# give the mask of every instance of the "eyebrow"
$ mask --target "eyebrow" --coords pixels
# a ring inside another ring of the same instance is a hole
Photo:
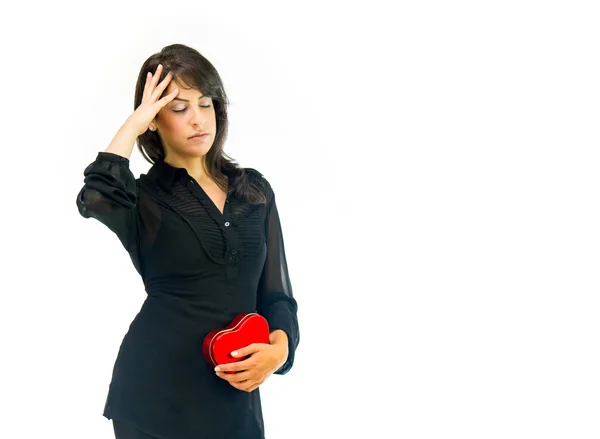
[[[172,100],[177,100],[187,102],[189,102],[189,100],[184,99],[176,97]],[[204,95],[202,95],[197,99],[200,99],[204,97],[208,97]]]

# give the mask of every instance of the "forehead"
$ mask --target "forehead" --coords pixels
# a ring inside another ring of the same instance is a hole
[[[189,100],[192,99],[197,99],[205,94],[198,90],[193,88],[189,88],[189,86],[180,83],[175,81],[171,81],[168,85],[166,91],[165,89],[166,94],[170,93],[175,88],[180,89],[176,97]]]

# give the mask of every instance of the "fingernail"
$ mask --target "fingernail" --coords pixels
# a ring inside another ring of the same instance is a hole
[[[236,351],[234,351],[230,354],[235,357],[236,356],[238,355],[238,352]]]
[[[218,366],[214,368],[216,369],[213,369],[217,372],[220,372],[222,370],[218,367]]]

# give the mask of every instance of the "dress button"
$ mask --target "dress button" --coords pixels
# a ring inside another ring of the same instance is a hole
[[[225,227],[229,227],[230,223],[228,222],[226,222],[224,223]]]
[[[237,252],[234,248],[231,252],[234,256]]]

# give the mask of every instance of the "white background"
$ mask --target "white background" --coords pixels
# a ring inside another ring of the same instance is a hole
[[[285,376],[272,376],[261,388],[267,439],[354,437],[393,438],[596,438],[600,437],[599,255],[599,16],[593,1],[389,2],[224,2],[210,1],[83,3],[48,2],[7,7],[1,17],[2,143],[2,262],[0,438],[113,438],[112,426],[102,413],[118,346],[145,297],[142,282],[117,238],[99,222],[79,216],[74,200],[83,183],[83,169],[105,148],[133,109],[135,79],[144,60],[172,42],[190,45],[207,57],[221,74],[231,102],[229,138],[224,150],[242,165],[260,169],[276,190],[294,293],[298,301],[301,338],[293,370]],[[130,166],[136,177],[150,168],[135,148]]]

